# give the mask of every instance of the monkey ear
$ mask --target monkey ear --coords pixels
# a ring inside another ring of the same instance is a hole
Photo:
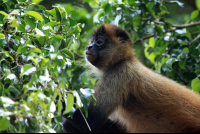
[[[123,43],[127,42],[125,41],[130,41],[130,38],[127,32],[124,30],[120,28],[116,29],[116,30],[115,34],[116,32],[116,37],[120,38],[120,42]]]

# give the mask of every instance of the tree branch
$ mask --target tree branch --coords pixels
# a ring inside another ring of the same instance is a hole
[[[176,27],[174,29],[168,30],[163,33],[165,34],[169,32],[172,32],[178,29],[189,28],[190,27],[199,26],[200,24],[200,22],[196,22],[198,23],[194,23],[183,25],[173,25],[172,23],[172,27]],[[155,36],[153,35],[155,34],[150,34],[150,35],[143,37],[145,38],[139,39],[133,42],[133,46],[134,45],[138,43],[143,41],[144,40],[148,39]],[[164,25],[164,23],[160,22],[154,22],[155,24]],[[200,37],[198,37],[199,40]],[[195,37],[196,40],[195,41],[197,40]]]
[[[190,45],[199,39],[200,39],[200,33],[197,37],[192,40],[189,44]]]

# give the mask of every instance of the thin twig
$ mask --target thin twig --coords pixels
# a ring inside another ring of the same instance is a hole
[[[197,37],[192,40],[189,44],[190,45],[199,39],[200,39],[200,33]]]
[[[3,78],[0,78],[1,81],[5,76],[5,73],[2,77]]]
[[[29,92],[21,96],[19,96],[13,99],[14,101],[18,99],[22,99],[21,98],[26,96],[31,93]]]
[[[92,131],[87,121],[80,108],[79,107],[80,113],[81,111],[82,116],[84,119],[88,127],[89,131]]]
[[[139,39],[133,42],[133,46],[134,45],[144,40],[148,39],[155,36],[153,35],[155,34],[150,34],[150,35],[143,37],[145,38]],[[176,28],[174,29],[172,29],[165,32],[163,33],[165,34],[169,32],[172,32],[178,29]]]

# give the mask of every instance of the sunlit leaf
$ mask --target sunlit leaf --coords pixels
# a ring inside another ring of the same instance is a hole
[[[38,48],[31,48],[29,51],[29,53],[33,52],[37,53],[41,53],[42,55],[42,51]]]
[[[193,11],[191,15],[191,19],[194,20],[196,17],[197,19],[197,17],[199,14],[199,10],[195,10],[197,11]]]
[[[7,19],[8,15],[8,14],[3,11],[0,11],[0,14],[4,15]]]
[[[38,13],[34,11],[29,11],[25,13],[25,15],[29,15],[41,21],[42,23],[43,19],[42,16]]]
[[[67,94],[67,99],[66,110],[65,108],[64,114],[66,114],[70,112],[74,104],[74,98],[72,94]]]
[[[35,28],[36,33],[41,36],[45,36],[43,32],[37,28]]]
[[[7,118],[4,118],[0,119],[0,131],[4,131],[8,129],[10,124],[10,122]]]
[[[11,58],[12,61],[14,61],[14,58],[7,52],[1,52],[4,54],[10,58]]]
[[[8,15],[18,15],[19,14],[19,10],[14,10]]]
[[[199,10],[200,10],[200,1],[198,0],[196,0],[196,5]]]
[[[35,70],[36,72],[36,67],[32,66],[34,65],[26,64],[26,66],[25,64],[21,70],[22,73],[20,74],[21,78],[23,75],[28,75],[34,72]]]
[[[155,38],[153,37],[149,39],[149,46],[153,48],[154,48],[155,44]]]
[[[0,39],[5,39],[5,35],[1,33],[0,34]]]
[[[61,112],[63,108],[62,102],[59,100],[58,103],[58,112],[61,116]]]
[[[50,112],[54,113],[56,110],[56,106],[54,102],[51,102],[50,108]]]
[[[68,18],[70,22],[70,25],[71,27],[76,25],[76,23],[77,25],[76,20],[72,19],[73,18],[69,17]]]
[[[74,56],[72,52],[66,48],[61,50],[61,51],[65,53],[67,55],[72,59],[74,59]]]
[[[193,80],[192,81],[191,85],[193,90],[198,93],[200,92],[200,80],[197,78]]]
[[[32,0],[32,3],[39,3],[43,1],[44,0]]]
[[[15,74],[9,74],[6,78],[11,80],[16,78]]]

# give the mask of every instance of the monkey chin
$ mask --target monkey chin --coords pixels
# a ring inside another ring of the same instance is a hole
[[[90,54],[86,54],[86,59],[92,64],[94,64],[97,58],[97,56],[95,54],[91,55]]]

